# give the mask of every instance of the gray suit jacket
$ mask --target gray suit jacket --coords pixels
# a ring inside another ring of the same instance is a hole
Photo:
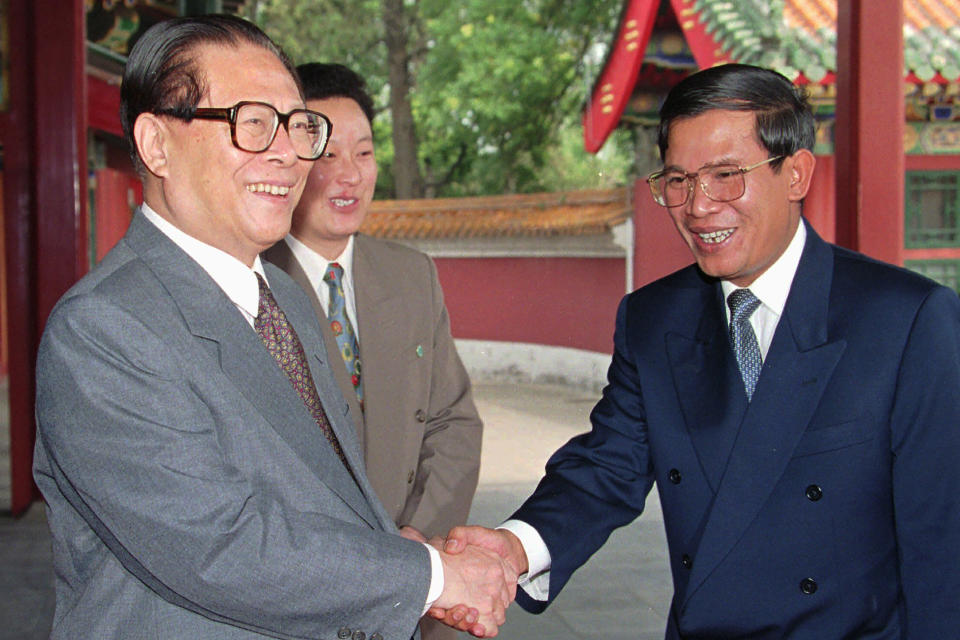
[[[350,407],[363,452],[371,484],[398,526],[411,525],[429,536],[446,534],[451,527],[466,522],[478,477],[483,426],[472,400],[470,381],[455,348],[435,266],[427,255],[404,246],[358,234],[355,238],[353,272],[363,372],[364,407],[361,411],[321,304],[302,267],[284,241],[265,252],[264,257],[286,271],[308,294],[320,323],[334,375]]]
[[[46,499],[54,544],[57,602],[52,638],[335,638],[345,629],[386,640],[413,636],[430,581],[430,561],[424,546],[400,538],[364,474],[361,451],[329,368],[315,318],[303,291],[279,270],[265,265],[272,292],[301,339],[321,398],[357,481],[343,467],[279,367],[237,308],[200,267],[138,212],[121,243],[58,303],[47,323],[38,355],[35,478]]]

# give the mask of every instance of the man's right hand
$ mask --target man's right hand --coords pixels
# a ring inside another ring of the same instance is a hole
[[[459,526],[452,529],[448,534],[443,550],[448,553],[453,554],[460,553],[470,545],[481,547],[495,553],[511,565],[517,576],[528,572],[528,560],[524,549],[518,537],[510,531],[503,529],[493,529],[477,526]]]
[[[466,605],[478,614],[473,624],[467,622],[473,615],[463,617],[453,626],[479,637],[493,637],[497,635],[499,626],[504,623],[506,609],[515,597],[517,576],[511,564],[505,561],[496,552],[476,546],[469,546],[464,548],[455,547],[456,553],[449,553],[438,547],[443,565],[444,575],[444,588],[439,599],[434,604],[430,614],[443,620],[437,613],[442,610],[449,614],[456,611],[463,613]],[[436,545],[439,541],[430,541]]]

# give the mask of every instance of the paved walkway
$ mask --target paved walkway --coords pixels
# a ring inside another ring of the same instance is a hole
[[[672,588],[667,561],[661,513],[654,491],[645,514],[631,525],[615,532],[603,549],[575,574],[553,605],[543,614],[534,616],[512,606],[499,637],[504,640],[661,640]],[[534,488],[549,455],[566,440],[587,428],[589,412],[596,398],[594,394],[551,385],[481,384],[475,386],[476,401],[486,426],[480,484],[469,522],[493,526],[510,514]],[[0,640],[41,640],[47,637],[53,608],[52,573],[48,536],[42,506],[36,503],[22,519],[0,518]]]

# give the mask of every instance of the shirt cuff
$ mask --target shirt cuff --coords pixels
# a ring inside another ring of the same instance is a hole
[[[528,572],[519,577],[518,584],[531,598],[542,601],[549,600],[549,572],[551,565],[551,555],[541,536],[534,527],[525,522],[518,520],[509,520],[497,527],[511,532],[518,537],[527,557]]]
[[[443,567],[442,561],[438,550],[429,544],[424,543],[430,556],[431,564],[431,579],[426,601],[421,617],[426,613],[441,596],[445,585]]]

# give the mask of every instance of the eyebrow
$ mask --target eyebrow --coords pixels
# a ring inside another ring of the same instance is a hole
[[[741,166],[743,162],[728,157],[724,157],[704,164],[697,168],[696,171],[690,173],[696,173],[706,168],[728,165]],[[677,165],[668,165],[663,167],[662,171],[676,171],[684,173],[688,173],[685,169]]]

